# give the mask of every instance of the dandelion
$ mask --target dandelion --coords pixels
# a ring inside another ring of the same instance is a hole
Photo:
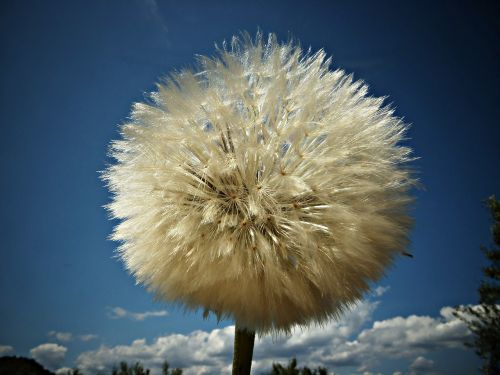
[[[237,332],[247,332],[253,342],[253,334],[289,332],[292,326],[323,322],[340,316],[345,309],[357,302],[408,244],[410,191],[415,182],[407,165],[412,158],[410,149],[399,145],[408,127],[381,98],[369,97],[366,85],[340,70],[330,71],[331,59],[322,51],[305,53],[293,42],[280,44],[272,33],[265,42],[259,32],[254,40],[245,34],[222,46],[215,58],[200,57],[198,71],[183,70],[160,83],[148,102],[134,104],[130,121],[121,127],[121,139],[111,143],[111,156],[117,160],[103,175],[114,197],[108,208],[114,218],[122,219],[111,237],[120,242],[119,253],[129,271],[160,298],[178,303],[189,309],[201,309],[236,322]]]

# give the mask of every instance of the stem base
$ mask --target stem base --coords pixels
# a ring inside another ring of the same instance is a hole
[[[253,353],[254,344],[255,336],[255,332],[248,330],[244,328],[240,328],[236,324],[235,331],[234,351],[233,358],[233,364],[232,375],[250,375]]]

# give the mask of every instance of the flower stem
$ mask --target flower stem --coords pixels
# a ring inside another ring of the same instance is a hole
[[[244,328],[239,327],[236,322],[235,333],[234,349],[233,360],[233,364],[232,375],[250,375],[254,345],[255,333]]]

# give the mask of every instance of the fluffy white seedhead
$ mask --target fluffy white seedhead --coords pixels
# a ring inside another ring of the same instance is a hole
[[[111,238],[121,242],[119,254],[135,277],[161,298],[180,303],[189,309],[202,308],[236,320],[239,325],[261,333],[287,331],[294,324],[304,325],[339,316],[343,309],[359,300],[371,281],[379,279],[398,253],[403,251],[408,242],[410,189],[414,182],[406,165],[410,157],[410,149],[398,145],[407,127],[380,98],[367,97],[367,85],[340,70],[331,71],[323,49],[314,54],[305,54],[293,43],[279,44],[272,33],[266,43],[259,33],[254,41],[247,36],[223,46],[216,58],[200,57],[200,68],[196,73],[186,70],[159,84],[149,103],[135,103],[130,122],[121,127],[122,139],[112,143],[111,154],[117,161],[103,174],[114,197],[108,207],[113,217],[121,219]]]

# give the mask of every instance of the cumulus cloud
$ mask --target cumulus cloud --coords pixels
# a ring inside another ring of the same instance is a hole
[[[442,374],[434,370],[434,361],[421,356],[418,356],[409,367],[409,375],[442,375]]]
[[[160,337],[151,343],[147,343],[145,339],[134,340],[130,345],[120,345],[113,347],[102,346],[98,350],[84,353],[77,358],[77,367],[85,373],[96,373],[100,371],[109,371],[115,363],[122,361],[131,362],[139,361],[152,370],[153,374],[158,374],[162,363],[166,359],[175,367],[190,368],[185,374],[208,373],[216,373],[229,365],[228,359],[231,355],[234,336],[234,327],[230,326],[220,329],[216,329],[210,332],[195,331],[187,335],[175,334]]]
[[[427,359],[421,356],[420,356],[415,359],[415,361],[410,365],[410,369],[417,371],[428,370],[432,369],[434,365],[434,361],[430,360]]]
[[[56,344],[52,343],[45,343],[31,349],[30,352],[31,356],[45,367],[50,370],[54,371],[59,368],[60,368],[64,360],[67,348],[61,345]]]
[[[54,338],[58,340],[58,341],[67,342],[71,341],[73,339],[73,335],[72,334],[68,332],[64,332],[50,331],[48,334],[48,336]]]
[[[257,339],[255,344],[253,370],[257,373],[269,370],[274,362],[286,363],[292,356],[296,356],[300,365],[315,367],[320,365],[338,369],[347,366],[357,368],[360,373],[370,374],[370,369],[374,367],[382,360],[403,358],[412,359],[416,357],[409,369],[411,375],[424,374],[437,374],[432,370],[433,362],[423,357],[423,354],[445,349],[463,348],[463,341],[469,337],[470,333],[464,323],[453,316],[451,307],[441,308],[439,317],[413,315],[406,317],[398,317],[372,322],[372,314],[380,302],[368,299],[349,312],[339,321],[303,329],[296,329],[292,335],[273,337],[268,335]],[[121,361],[133,362],[139,361],[152,370],[153,375],[161,373],[161,365],[166,358],[175,367],[183,367],[185,375],[218,374],[230,374],[234,334],[234,325],[210,331],[195,331],[189,334],[172,334],[159,337],[151,342],[141,339],[133,341],[130,345],[102,346],[96,350],[83,353],[77,358],[77,366],[86,373],[94,374],[100,371],[109,371],[113,365]]]
[[[0,345],[0,355],[3,355],[14,351],[14,348],[12,346],[8,345]]]
[[[142,312],[134,312],[128,311],[121,307],[112,307],[108,308],[108,312],[107,316],[112,319],[126,318],[137,321],[142,321],[146,319],[146,318],[155,317],[167,316],[168,312],[165,310],[150,311]]]
[[[359,333],[355,339],[347,341],[337,346],[322,349],[319,357],[323,363],[332,366],[340,366],[348,364],[362,369],[377,365],[379,359],[398,358],[405,358],[438,350],[454,348],[463,348],[463,342],[470,336],[470,332],[463,322],[452,315],[453,308],[445,307],[440,310],[440,317],[420,316],[412,315],[408,317],[398,317],[374,322],[371,328],[365,329]]]

